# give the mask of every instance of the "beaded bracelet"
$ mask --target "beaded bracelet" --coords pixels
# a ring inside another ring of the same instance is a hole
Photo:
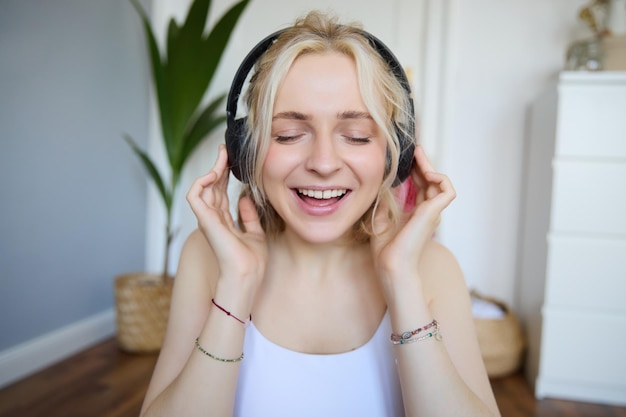
[[[434,330],[419,337],[408,338],[406,339],[402,339],[395,341],[392,340],[392,344],[399,345],[411,343],[423,341],[428,339],[434,336],[436,340],[442,340],[443,336],[439,332],[439,326],[437,323]]]
[[[234,315],[229,311],[223,308],[223,307],[216,303],[214,299],[211,300],[214,305],[228,316],[232,317],[233,318],[242,324],[246,328],[249,326],[252,319],[251,315],[245,321],[240,319]]]
[[[229,363],[240,362],[244,357],[243,351],[240,357],[233,359],[224,359],[213,355],[205,350],[199,343],[199,338],[196,338],[195,343],[196,348],[204,354],[209,357],[215,360],[222,362],[223,362]]]
[[[400,340],[404,340],[411,339],[412,337],[417,335],[423,331],[427,330],[433,327],[438,326],[438,321],[434,320],[426,325],[412,331],[408,331],[398,335],[392,333],[389,339],[393,342],[399,342]]]

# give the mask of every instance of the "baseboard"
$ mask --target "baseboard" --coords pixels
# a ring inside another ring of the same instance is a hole
[[[0,352],[0,388],[1,388],[70,356],[114,334],[115,330],[115,311],[111,309],[85,319]]]
[[[626,406],[626,385],[593,384],[559,380],[548,380],[545,378],[538,378],[536,384],[535,393],[537,398],[552,398],[593,403],[621,406]]]

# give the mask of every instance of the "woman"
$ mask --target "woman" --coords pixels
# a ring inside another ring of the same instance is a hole
[[[400,416],[499,416],[474,333],[468,292],[458,265],[447,249],[431,240],[442,212],[456,196],[448,177],[435,172],[419,146],[414,146],[412,103],[396,63],[372,44],[372,38],[356,26],[343,25],[315,11],[281,33],[258,59],[246,98],[248,110],[240,153],[230,161],[246,185],[239,203],[239,227],[230,216],[227,192],[229,169],[227,150],[221,146],[214,168],[194,183],[186,197],[200,225],[184,245],[177,274],[167,334],[142,410],[142,416]],[[396,185],[406,178],[419,192],[405,210]],[[403,169],[402,159],[408,148],[412,164]]]

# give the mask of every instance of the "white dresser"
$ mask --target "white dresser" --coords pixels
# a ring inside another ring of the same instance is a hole
[[[561,74],[556,84],[533,104],[531,115],[531,128],[526,167],[524,204],[522,212],[518,309],[525,324],[529,340],[526,368],[526,376],[535,387],[535,396],[562,398],[605,403],[626,404],[626,72],[587,73],[566,72]]]

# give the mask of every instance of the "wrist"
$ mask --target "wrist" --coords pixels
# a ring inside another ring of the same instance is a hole
[[[249,286],[235,285],[228,281],[219,279],[213,297],[214,302],[228,311],[234,316],[243,320],[249,317],[251,313],[255,292],[257,291]],[[213,302],[208,299],[209,304]]]
[[[432,321],[433,319],[429,306],[429,301],[424,293],[420,278],[416,275],[410,276],[396,277],[383,285],[383,289],[392,323],[393,330],[397,332],[402,332],[409,328],[414,328],[421,324]]]
[[[408,295],[408,294],[418,296],[423,295],[422,282],[419,273],[412,271],[408,268],[401,271],[397,270],[393,271],[389,270],[379,271],[378,273],[384,293],[391,299],[401,298]]]

